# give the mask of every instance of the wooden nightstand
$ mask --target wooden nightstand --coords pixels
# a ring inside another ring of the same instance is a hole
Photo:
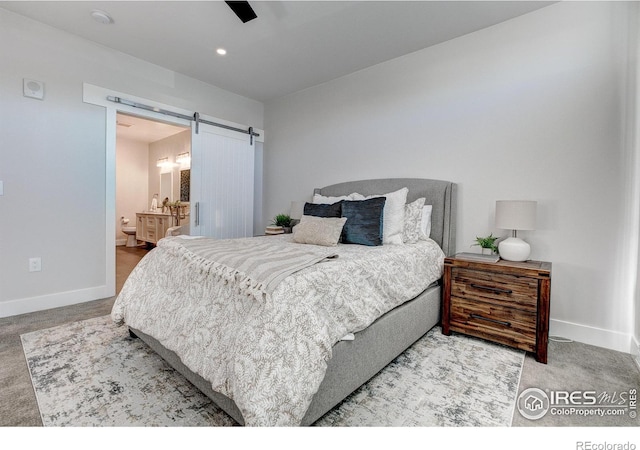
[[[546,364],[547,358],[551,273],[551,263],[539,261],[513,262],[502,260],[494,263],[466,260],[456,256],[445,258],[442,318],[442,333],[448,336],[453,331],[485,339],[534,353],[537,361]]]

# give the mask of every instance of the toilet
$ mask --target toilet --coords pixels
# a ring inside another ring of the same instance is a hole
[[[127,226],[130,220],[123,217],[121,219],[121,225],[122,223],[121,230],[122,232],[127,235],[126,247],[137,247],[138,243],[136,237],[137,228],[134,226]]]

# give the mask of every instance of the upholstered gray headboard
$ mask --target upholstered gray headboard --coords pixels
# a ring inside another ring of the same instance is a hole
[[[365,195],[383,194],[393,192],[404,187],[408,188],[407,203],[425,196],[425,204],[433,206],[432,218],[431,238],[439,244],[447,256],[453,255],[456,251],[456,227],[457,193],[456,183],[438,180],[411,178],[391,178],[389,179],[377,179],[346,182],[315,189],[314,192],[327,196],[336,196],[347,195],[355,192]]]

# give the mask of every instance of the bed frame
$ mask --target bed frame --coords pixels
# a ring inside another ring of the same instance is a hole
[[[315,422],[392,361],[440,321],[441,295],[441,285],[432,285],[415,298],[395,308],[379,318],[367,328],[355,334],[354,341],[341,341],[334,345],[326,374],[301,424],[305,426]],[[441,247],[447,256],[455,254],[456,218],[456,184],[440,180],[396,178],[392,179],[364,180],[337,184],[314,190],[315,192],[327,196],[339,196],[357,192],[364,195],[382,194],[406,187],[410,190],[407,199],[408,203],[422,197],[426,198],[425,204],[433,204],[431,236]],[[141,339],[240,424],[244,425],[242,414],[233,401],[220,393],[213,391],[209,382],[186,367],[175,353],[165,348],[154,338],[135,329],[130,329],[131,334]]]

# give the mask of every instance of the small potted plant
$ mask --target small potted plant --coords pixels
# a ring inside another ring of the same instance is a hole
[[[482,250],[482,254],[498,254],[498,248],[495,243],[500,237],[493,237],[491,232],[490,236],[484,237],[476,237],[476,243],[472,244],[472,246],[480,246]]]
[[[276,215],[272,222],[272,225],[277,226],[279,226],[283,228],[285,233],[291,233],[292,229],[291,231],[292,226],[291,224],[292,220],[290,216],[285,214],[280,214]]]

